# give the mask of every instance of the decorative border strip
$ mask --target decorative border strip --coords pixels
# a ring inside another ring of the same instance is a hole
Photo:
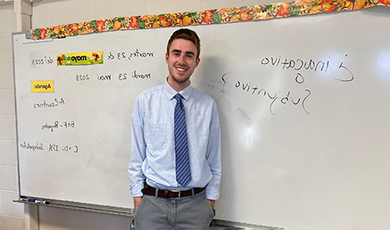
[[[271,4],[267,4],[229,8],[217,9],[193,12],[189,12],[169,14],[122,17],[118,17],[100,20],[94,20],[87,22],[74,23],[45,28],[38,28],[33,31],[33,38],[36,40],[51,38],[61,38],[69,36],[119,30],[140,29],[166,27],[177,27],[193,25],[231,23],[243,21],[254,21],[288,17],[308,15],[331,12],[350,11],[382,5],[383,6],[390,6],[390,0],[300,0]]]

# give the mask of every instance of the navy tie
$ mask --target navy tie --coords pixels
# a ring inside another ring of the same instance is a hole
[[[174,134],[175,142],[176,164],[176,179],[178,183],[185,187],[190,183],[191,179],[191,173],[189,155],[187,136],[186,123],[185,113],[184,106],[182,102],[183,96],[178,93],[174,97],[177,101],[175,108],[174,117]]]

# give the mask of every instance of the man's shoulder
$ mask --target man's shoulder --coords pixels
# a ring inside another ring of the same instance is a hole
[[[142,91],[141,92],[137,97],[140,98],[149,98],[154,95],[162,92],[163,90],[163,84],[161,84],[144,90]]]
[[[194,97],[195,97],[197,101],[212,103],[214,103],[214,100],[210,95],[195,88],[193,88],[193,92],[192,93]]]

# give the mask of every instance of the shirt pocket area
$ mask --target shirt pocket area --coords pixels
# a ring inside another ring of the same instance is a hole
[[[161,150],[165,148],[167,144],[167,125],[165,124],[148,124],[148,125],[145,129],[145,141],[147,145],[147,149],[148,148],[155,151],[157,150]]]

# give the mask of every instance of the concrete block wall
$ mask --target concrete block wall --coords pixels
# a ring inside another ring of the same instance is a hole
[[[16,22],[15,15],[12,4],[0,6],[0,230],[21,230],[25,228],[24,221],[24,209],[23,204],[16,204],[12,201],[18,198],[17,159],[16,148],[15,110],[13,76],[12,51],[12,44],[11,35],[16,29]]]

